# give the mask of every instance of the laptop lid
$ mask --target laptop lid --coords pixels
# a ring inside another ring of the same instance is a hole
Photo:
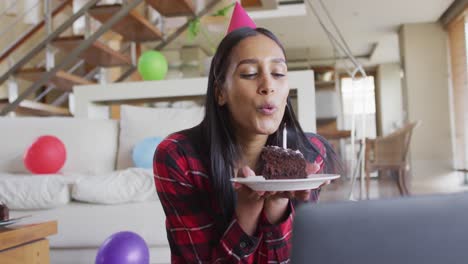
[[[403,263],[412,264],[451,264],[468,263],[468,192],[460,194],[424,196],[384,200],[375,200],[356,202],[346,202],[315,204],[306,204],[300,207],[297,211],[293,228],[292,249],[292,264],[298,264],[322,263],[329,264],[357,263],[362,264],[370,263],[387,264]]]

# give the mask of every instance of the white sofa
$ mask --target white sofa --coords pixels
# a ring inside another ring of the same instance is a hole
[[[63,264],[93,263],[98,249],[104,240],[115,232],[127,230],[135,232],[142,236],[149,246],[151,263],[170,263],[170,254],[165,229],[165,218],[163,210],[155,192],[148,194],[148,185],[144,186],[145,197],[137,197],[137,193],[131,194],[135,197],[123,203],[112,204],[115,200],[107,201],[108,204],[78,201],[74,199],[75,188],[79,183],[122,172],[129,173],[131,162],[131,148],[135,142],[149,136],[164,136],[174,131],[193,126],[201,120],[204,109],[153,109],[127,106],[122,108],[121,121],[109,120],[96,120],[76,118],[42,118],[36,117],[12,118],[0,117],[0,179],[4,183],[0,190],[8,198],[34,199],[28,190],[22,190],[23,195],[18,195],[19,191],[10,189],[25,188],[25,184],[5,184],[9,181],[22,180],[64,179],[67,187],[59,194],[54,194],[51,188],[45,187],[45,181],[28,187],[35,192],[39,190],[48,192],[45,197],[35,198],[44,199],[31,204],[41,207],[53,207],[48,209],[22,210],[11,210],[11,217],[33,215],[19,223],[58,220],[58,234],[50,237],[51,255],[51,262]],[[37,176],[29,175],[22,163],[22,155],[29,144],[37,137],[45,134],[57,135],[64,143],[67,151],[67,160],[59,175]],[[102,193],[115,198],[115,189],[102,185]]]

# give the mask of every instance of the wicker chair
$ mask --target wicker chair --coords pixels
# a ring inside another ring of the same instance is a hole
[[[366,179],[366,191],[367,199],[369,199],[370,173],[376,171],[392,171],[398,173],[397,184],[401,195],[410,195],[407,185],[407,174],[409,167],[407,156],[413,129],[420,124],[420,121],[416,121],[408,124],[394,132],[386,136],[375,138],[377,139],[366,139],[365,167]]]

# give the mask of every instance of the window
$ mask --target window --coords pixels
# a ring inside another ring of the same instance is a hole
[[[361,139],[363,130],[362,122],[364,117],[365,121],[366,131],[365,137],[376,138],[376,117],[375,94],[374,76],[370,76],[366,78],[356,78],[353,84],[352,78],[341,78],[341,88],[343,104],[344,126],[344,130],[351,130],[352,124],[352,117],[354,111],[355,119],[356,137]]]
[[[465,102],[468,102],[468,76],[467,45],[468,29],[466,19],[463,15],[448,25],[449,43],[451,64],[451,92],[450,90],[452,129],[452,143],[454,151],[454,165],[455,169],[465,170],[468,169],[468,104]]]

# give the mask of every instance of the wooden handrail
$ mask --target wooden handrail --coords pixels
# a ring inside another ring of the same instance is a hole
[[[0,56],[0,64],[5,59],[13,52],[18,48],[38,31],[45,25],[45,21],[43,18],[37,25],[32,28],[22,36],[18,39],[5,51]],[[64,0],[61,4],[56,7],[52,12],[52,17],[59,13],[67,7],[67,6],[72,4],[73,0]]]

